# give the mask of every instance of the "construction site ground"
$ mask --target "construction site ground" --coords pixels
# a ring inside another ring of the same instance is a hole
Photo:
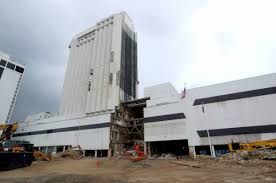
[[[0,182],[7,183],[35,183],[39,182],[46,183],[75,183],[79,182],[92,183],[142,183],[151,182],[166,183],[171,182],[175,183],[182,182],[202,182],[206,183],[210,182],[215,183],[227,182],[231,183],[238,182],[250,183],[259,182],[276,182],[276,162],[262,160],[254,161],[219,161],[206,158],[194,159],[174,160],[162,159],[145,160],[137,162],[132,162],[126,159],[112,159],[110,160],[104,159],[84,158],[79,160],[69,159],[63,159],[48,161],[36,161],[29,167],[22,168],[9,171],[0,172]]]

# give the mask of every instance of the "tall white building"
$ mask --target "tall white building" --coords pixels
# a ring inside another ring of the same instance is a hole
[[[128,148],[136,142],[144,142],[144,151],[151,156],[155,154],[172,153],[185,155],[200,154],[211,154],[210,148],[218,155],[228,152],[228,143],[235,142],[243,143],[276,138],[276,115],[275,111],[276,103],[276,73],[192,89],[187,90],[184,99],[172,85],[167,83],[145,88],[144,92],[145,98],[135,99],[137,95],[137,71],[136,48],[136,38],[131,21],[125,13],[119,13],[111,16],[101,21],[93,27],[75,36],[70,45],[70,53],[64,85],[64,89],[60,109],[60,114],[56,116],[46,113],[41,113],[28,117],[25,122],[19,124],[19,128],[13,136],[13,140],[21,140],[30,141],[36,148],[48,153],[64,151],[71,146],[80,145],[87,155],[96,156],[107,156],[121,151]]]
[[[76,35],[72,40],[69,47],[70,51],[69,59],[63,88],[63,92],[59,112],[60,115],[80,114],[90,113],[112,109],[122,101],[131,100],[137,98],[137,54],[136,35],[132,21],[125,12],[112,15],[102,20],[92,27]]]
[[[24,66],[15,62],[9,55],[0,52],[0,124],[7,123],[8,123],[12,113],[15,103],[15,102],[18,92],[22,79],[24,71]]]

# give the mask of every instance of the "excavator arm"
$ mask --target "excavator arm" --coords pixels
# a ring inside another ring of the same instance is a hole
[[[18,127],[18,123],[14,123],[12,124],[4,124],[0,125],[0,130],[3,130],[1,135],[0,138],[0,144],[2,144],[5,140],[10,138],[12,134],[16,131]]]

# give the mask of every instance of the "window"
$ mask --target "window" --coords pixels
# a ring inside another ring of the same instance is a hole
[[[116,85],[119,85],[120,79],[120,72],[119,70],[116,74]]]
[[[16,66],[15,71],[16,71],[23,74],[24,70],[25,69],[19,66]]]
[[[114,62],[114,51],[111,52],[110,62]]]
[[[88,87],[88,91],[92,90],[91,89],[91,81],[89,81]]]
[[[52,130],[47,130],[47,133],[52,133]]]
[[[8,61],[6,61],[2,59],[1,58],[0,65],[5,67],[7,62]]]
[[[110,73],[109,78],[109,84],[112,85],[113,79],[113,75],[114,74]]]
[[[92,77],[93,73],[93,68],[91,68],[90,70],[90,74]]]
[[[15,65],[9,62],[7,64],[7,68],[8,68],[12,70],[14,70],[15,66]]]
[[[5,68],[0,67],[0,79],[1,79],[4,69]]]

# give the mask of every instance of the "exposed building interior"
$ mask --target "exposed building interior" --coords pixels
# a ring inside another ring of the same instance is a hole
[[[172,154],[178,156],[182,156],[189,155],[189,149],[188,140],[186,139],[182,140],[175,140],[163,141],[147,142],[147,151],[149,155],[161,156],[163,154]]]
[[[110,149],[112,149],[113,153],[122,152],[132,147],[136,144],[143,144],[144,142],[144,109],[146,106],[146,101],[150,99],[148,98],[141,98],[141,99],[123,102],[119,105],[121,106],[116,107],[115,112],[111,114],[110,135]]]

